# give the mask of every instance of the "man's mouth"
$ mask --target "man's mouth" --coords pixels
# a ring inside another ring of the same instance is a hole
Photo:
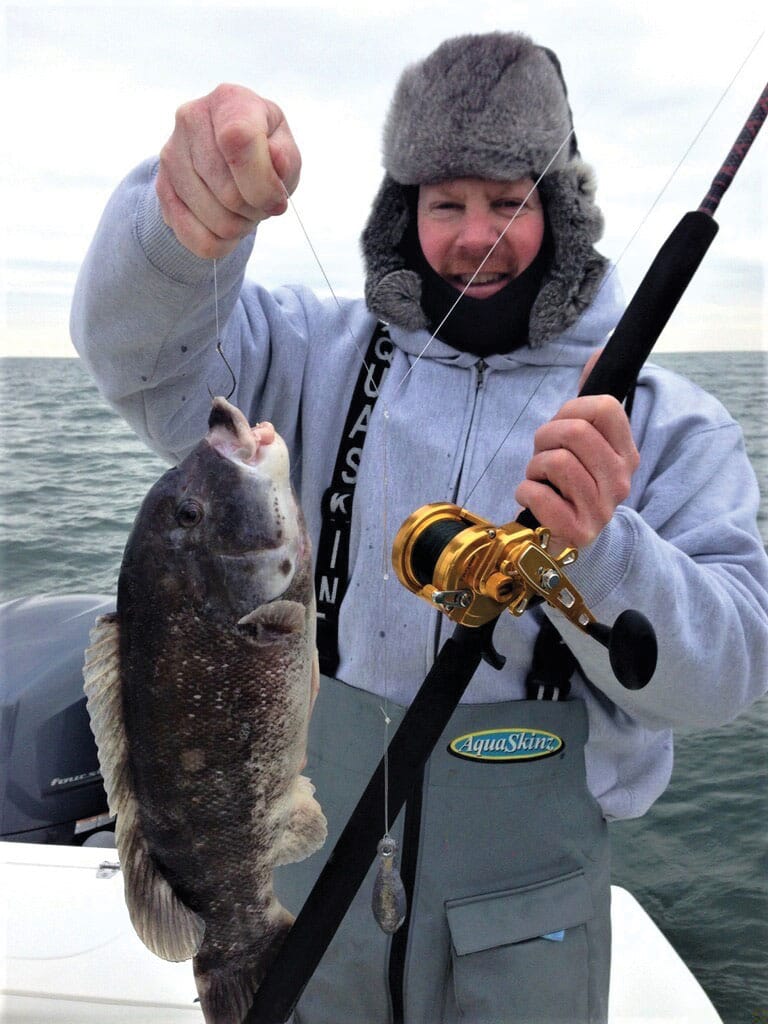
[[[467,294],[482,297],[492,294],[504,287],[514,276],[508,272],[486,272],[482,271],[478,273],[471,272],[463,274],[459,273],[447,275],[447,280],[456,288],[462,291],[466,289]]]

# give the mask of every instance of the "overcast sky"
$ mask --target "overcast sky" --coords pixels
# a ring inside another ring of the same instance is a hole
[[[608,222],[600,251],[620,260],[619,273],[630,296],[661,243],[685,211],[697,207],[764,85],[768,46],[755,0],[732,0],[713,18],[704,3],[615,0],[513,2],[386,0],[324,4],[283,0],[279,3],[87,4],[28,2],[3,6],[4,81],[3,96],[4,299],[0,355],[70,355],[67,313],[77,271],[110,191],[135,163],[159,151],[172,128],[175,109],[186,100],[206,94],[221,81],[239,82],[277,101],[285,111],[303,154],[303,176],[294,202],[336,292],[359,295],[363,284],[357,239],[380,180],[380,128],[396,77],[406,63],[423,57],[446,36],[475,31],[522,30],[557,51],[567,80],[582,156],[598,170],[598,199]],[[665,333],[659,349],[768,349],[768,317],[765,297],[767,128],[758,140],[718,211],[719,235]],[[303,281],[324,292],[326,285],[291,211],[264,226],[248,275],[270,285]],[[716,110],[711,113],[746,58],[746,64]],[[682,159],[682,165],[661,198],[660,192]]]

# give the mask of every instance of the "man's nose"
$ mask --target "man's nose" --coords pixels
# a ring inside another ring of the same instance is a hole
[[[493,246],[500,234],[498,227],[494,220],[486,211],[467,211],[462,221],[461,227],[457,241],[460,246],[466,249],[474,251],[481,250],[485,252]]]

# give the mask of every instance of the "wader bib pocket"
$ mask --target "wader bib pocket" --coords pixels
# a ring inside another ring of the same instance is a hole
[[[412,878],[407,921],[395,936],[385,936],[372,917],[371,900],[376,864],[372,868],[296,1007],[295,1024],[606,1024],[610,953],[610,876],[607,826],[586,785],[583,751],[587,736],[586,710],[582,701],[525,701],[459,706],[427,764],[423,782],[389,831],[399,843],[401,875]],[[277,897],[294,913],[300,909],[383,752],[381,698],[323,676],[310,727],[306,773],[317,787],[316,795],[328,819],[329,837],[324,849],[300,863],[275,870]],[[390,702],[388,708],[394,733],[405,711]]]
[[[587,923],[594,913],[590,889],[582,870],[561,876],[511,890],[446,902],[446,913],[451,939],[452,998],[447,998],[442,1024],[468,1020],[475,1024],[498,1024],[503,1020],[537,1024],[580,1024],[589,1020],[589,987]]]

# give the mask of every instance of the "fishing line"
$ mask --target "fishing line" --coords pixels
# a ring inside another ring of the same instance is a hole
[[[369,374],[369,380],[373,383],[371,368],[346,318],[340,301],[336,294],[317,250],[313,243],[295,204],[285,184],[281,181],[285,196],[337,308],[344,319],[344,325],[365,369]],[[388,645],[384,643],[383,648],[382,677],[383,681],[383,704],[380,708],[383,717],[384,731],[384,830],[383,834],[386,839],[389,835],[389,734],[391,722],[388,691],[389,687]],[[374,383],[377,403],[381,403],[383,417],[382,446],[383,455],[382,482],[384,500],[382,510],[384,539],[388,536],[389,472],[388,447],[388,431],[390,411],[381,394],[381,386]],[[382,591],[382,620],[387,623],[389,570],[388,546],[385,539],[382,549],[381,579],[383,584]],[[386,377],[386,370],[380,382]]]
[[[610,265],[595,294],[594,302],[617,269],[620,263],[696,144],[759,44],[765,33],[763,30],[752,45],[684,152],[618,256]],[[553,358],[482,471],[469,491],[462,504],[468,506],[472,496],[536,395],[553,369],[557,367],[566,345],[565,339],[558,347]]]
[[[763,31],[759,35],[714,105],[659,192],[617,258],[613,263],[610,273],[614,270],[630,247],[683,164],[703,133],[753,53],[765,33]],[[609,274],[603,283],[608,280]]]
[[[280,181],[289,205],[303,234],[339,312],[344,316],[344,311],[340,301],[335,292],[326,271],[293,200],[284,183]],[[345,317],[344,325],[360,358],[362,364],[369,373],[370,380],[371,367],[366,361],[365,356]],[[383,401],[380,394],[380,390],[377,386],[377,400]]]

